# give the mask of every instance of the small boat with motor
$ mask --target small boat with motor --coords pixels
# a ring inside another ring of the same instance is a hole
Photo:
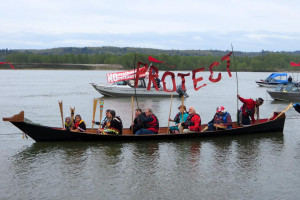
[[[298,84],[290,83],[286,85],[281,84],[277,86],[277,87],[274,91],[270,90],[267,90],[268,94],[275,100],[288,101],[300,101],[300,89],[298,88]]]
[[[155,88],[150,88],[150,90],[147,90],[147,87],[144,79],[140,79],[138,83],[138,87],[134,89],[134,80],[129,80],[121,81],[111,84],[100,84],[90,83],[99,93],[105,96],[114,97],[124,97],[135,96],[135,94],[139,97],[170,97],[171,95],[181,97],[181,96],[188,97],[188,94],[182,89],[180,85],[177,86],[177,88],[176,92],[169,92],[163,91],[161,87],[159,87],[159,91],[155,90]]]
[[[289,75],[289,79],[287,76],[287,73],[272,73],[272,74],[268,76],[265,80],[255,81],[259,86],[264,87],[277,87],[279,83],[285,85],[293,81],[292,80],[292,79]],[[293,82],[293,83],[298,84],[298,83]]]
[[[28,136],[37,142],[74,141],[128,141],[151,140],[160,140],[165,139],[169,140],[176,139],[199,138],[208,137],[214,137],[234,135],[238,136],[245,134],[255,134],[271,132],[282,132],[284,128],[285,118],[286,118],[285,113],[286,110],[279,113],[274,111],[273,117],[264,119],[259,119],[255,124],[248,126],[241,126],[234,122],[232,129],[222,129],[214,131],[206,131],[194,133],[182,133],[176,134],[168,133],[168,127],[160,127],[158,134],[138,135],[133,135],[129,128],[124,128],[122,135],[112,135],[108,134],[106,135],[98,134],[96,128],[87,128],[85,132],[80,132],[70,131],[57,127],[51,127],[38,124],[32,122],[24,117],[24,111],[21,111],[20,113],[9,118],[3,118],[3,121],[7,121],[11,123],[18,128],[27,136]],[[205,130],[206,124],[201,125],[201,130]]]

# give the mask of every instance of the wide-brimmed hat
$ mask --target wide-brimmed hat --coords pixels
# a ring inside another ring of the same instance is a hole
[[[183,108],[185,110],[186,110],[186,106],[184,105],[182,105],[178,107],[178,109]]]

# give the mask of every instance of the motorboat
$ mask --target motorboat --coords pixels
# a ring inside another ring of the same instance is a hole
[[[275,90],[274,91],[268,90],[267,91],[270,96],[275,100],[288,101],[299,101],[300,99],[300,91],[298,87],[298,84],[292,83],[288,83],[287,85],[279,84]]]
[[[257,81],[255,81],[259,86],[264,87],[276,87],[280,84],[286,85],[287,84],[293,81],[292,80],[292,79],[289,75],[289,79],[287,76],[287,73],[273,73],[263,80]],[[293,83],[297,84],[294,82],[293,82]]]
[[[127,80],[116,82],[112,84],[100,84],[90,83],[99,93],[105,96],[114,97],[125,97],[134,96],[136,95],[140,97],[170,97],[171,95],[181,97],[181,96],[188,97],[188,95],[185,90],[182,89],[181,85],[177,86],[176,92],[168,92],[164,91],[158,82],[159,90],[158,92],[153,86],[150,90],[147,90],[147,86],[144,78],[140,78],[138,82],[138,85],[135,89],[134,84],[134,80]]]

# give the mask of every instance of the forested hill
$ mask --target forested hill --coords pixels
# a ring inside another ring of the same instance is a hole
[[[216,50],[165,50],[149,48],[140,48],[126,47],[122,48],[116,47],[111,47],[85,47],[81,48],[71,47],[56,48],[39,50],[23,49],[17,50],[8,50],[6,49],[0,50],[1,52],[6,53],[16,52],[28,54],[51,55],[57,55],[72,54],[76,55],[81,54],[104,54],[119,55],[124,55],[128,53],[135,53],[153,55],[158,55],[163,54],[173,56],[173,55],[184,56],[222,56],[231,50],[224,51]],[[262,50],[261,52],[242,52],[238,51],[234,52],[236,56],[247,56],[251,57],[260,55],[264,55],[268,53],[284,53],[292,55],[300,55],[300,51],[290,52],[276,52],[266,51]]]
[[[128,47],[124,48],[112,47],[86,47],[82,48],[68,47],[63,48],[58,48],[38,50],[12,50],[4,49],[0,50],[0,61],[8,61],[17,64],[89,64],[117,64],[121,65],[125,68],[132,68],[134,61],[134,57],[138,61],[146,62],[149,55],[154,57],[159,60],[165,61],[168,64],[159,66],[160,69],[170,69],[169,66],[177,66],[171,70],[189,70],[203,67],[207,70],[211,63],[215,61],[221,61],[222,56],[226,55],[230,50],[226,51],[214,50],[166,50],[146,48],[132,48]],[[263,50],[260,52],[234,52],[235,59],[231,58],[231,60],[239,71],[285,71],[290,70],[290,61],[300,63],[300,51],[290,52],[272,52]],[[218,70],[226,70],[226,62],[222,62],[220,66],[218,66]]]

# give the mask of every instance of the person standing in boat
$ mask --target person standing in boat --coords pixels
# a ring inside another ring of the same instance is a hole
[[[251,125],[250,117],[253,125],[255,122],[256,121],[254,115],[256,111],[258,117],[259,115],[259,105],[260,107],[263,103],[265,101],[261,98],[256,99],[255,101],[252,99],[245,99],[237,95],[238,98],[243,104],[239,111],[239,120],[237,121],[241,122],[242,125]]]
[[[208,123],[208,131],[212,131],[216,130],[216,127],[221,128],[227,129],[231,129],[232,127],[232,122],[231,115],[226,111],[225,107],[221,106],[219,106],[218,108],[217,106],[216,114],[215,114],[213,119]]]
[[[101,128],[105,128],[108,124],[109,126],[110,121],[108,115],[108,114],[110,110],[111,109],[107,109],[106,112],[106,117],[102,120],[101,127]],[[97,121],[92,120],[92,124],[93,123],[97,125],[100,125],[100,122],[95,122]]]
[[[152,109],[150,108],[149,108],[145,110],[145,113],[140,114],[138,118],[140,120],[145,124],[145,128],[143,128],[139,130],[135,133],[135,135],[152,134],[158,134],[159,128],[159,122],[157,118],[153,113]]]
[[[133,135],[134,134],[139,130],[145,127],[143,123],[139,118],[139,114],[140,115],[142,114],[142,110],[139,108],[138,107],[135,111],[135,118],[131,125],[130,129],[134,130],[133,131]]]
[[[122,121],[119,116],[116,116],[116,114],[114,110],[109,110],[108,113],[107,118],[108,116],[109,124],[108,122],[104,128],[102,128],[98,129],[98,133],[103,134],[109,134],[122,135],[122,131],[123,127]]]
[[[75,121],[74,126],[75,131],[80,132],[85,132],[86,130],[86,125],[84,121],[82,119],[80,115],[76,115],[75,117]]]
[[[170,117],[169,121],[171,121],[175,122],[175,126],[171,126],[169,127],[170,133],[178,133],[179,131],[178,127],[182,122],[186,122],[187,119],[189,115],[186,111],[186,106],[184,105],[179,106],[178,108],[180,112],[177,113],[173,120]]]
[[[190,108],[189,106],[189,116],[187,118],[186,122],[182,122],[178,127],[180,133],[189,133],[200,132],[201,130],[201,119],[200,115],[196,113],[195,109],[192,105]]]

